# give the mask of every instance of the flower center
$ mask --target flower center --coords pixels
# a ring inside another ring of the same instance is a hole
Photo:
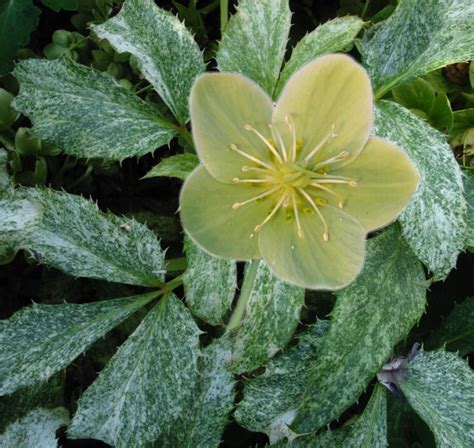
[[[243,202],[234,203],[232,207],[236,209],[256,201],[260,201],[266,198],[272,198],[272,205],[265,219],[254,227],[256,233],[276,215],[280,209],[286,209],[285,216],[285,222],[289,224],[296,223],[299,238],[305,238],[301,222],[301,214],[312,215],[322,223],[323,229],[322,240],[329,241],[329,228],[322,209],[329,203],[323,196],[335,199],[338,207],[342,209],[344,205],[342,196],[333,190],[339,185],[344,184],[353,187],[357,186],[356,180],[345,177],[330,175],[330,171],[335,165],[349,157],[348,151],[342,151],[336,155],[318,162],[314,161],[315,157],[338,135],[334,133],[335,124],[331,127],[330,131],[303,159],[299,154],[303,143],[298,140],[294,123],[289,115],[284,119],[291,136],[291,144],[287,148],[280,133],[276,127],[269,125],[273,139],[268,139],[261,133],[250,125],[245,125],[245,130],[255,134],[268,150],[268,156],[263,160],[243,151],[234,144],[230,144],[230,149],[241,155],[247,162],[241,168],[242,172],[255,174],[250,178],[234,178],[232,182],[250,184],[259,187],[262,191],[258,194]]]

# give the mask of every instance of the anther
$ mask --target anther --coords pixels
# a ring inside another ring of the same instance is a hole
[[[282,196],[270,213],[261,223],[257,225],[254,229],[255,232],[259,232],[264,225],[273,217],[280,208],[284,201],[286,195],[282,195]]]
[[[251,126],[247,124],[243,127],[248,131],[250,131],[256,134],[259,139],[263,142],[280,163],[284,163],[279,153],[278,152],[268,139],[263,136],[259,131],[255,129]]]

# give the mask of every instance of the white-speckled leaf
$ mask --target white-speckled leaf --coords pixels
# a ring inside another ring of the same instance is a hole
[[[286,424],[291,422],[295,415],[295,407],[301,402],[310,371],[309,366],[317,361],[323,338],[329,326],[329,321],[319,321],[298,337],[298,343],[287,351],[270,360],[265,369],[264,373],[254,379],[244,380],[243,398],[240,402],[234,415],[238,423],[251,431],[267,433],[272,443],[291,434]]]
[[[441,448],[466,448],[474,446],[474,375],[467,362],[452,353],[441,351],[423,352],[408,364],[408,379],[399,385],[410,404],[431,429],[435,437],[437,446]]]
[[[423,268],[402,237],[396,224],[368,241],[365,265],[359,277],[350,285],[337,294],[337,302],[331,314],[331,323],[328,333],[325,337],[317,363],[313,364],[303,403],[298,409],[297,417],[294,427],[299,432],[316,430],[338,417],[352,404],[356,401],[371,379],[381,368],[392,352],[394,346],[407,335],[411,328],[417,323],[424,311],[426,294]]]
[[[395,144],[408,154],[417,168],[421,176],[417,189],[408,204],[399,217],[404,236],[414,252],[434,275],[434,280],[443,280],[455,265],[458,254],[464,247],[466,227],[466,202],[464,198],[461,172],[450,147],[442,134],[430,126],[425,121],[398,104],[387,101],[380,101],[377,106],[375,134]]]
[[[292,52],[291,57],[284,67],[277,85],[277,97],[286,83],[293,73],[306,64],[310,62],[315,58],[326,54],[344,51],[348,51],[351,47],[355,38],[360,31],[364,23],[363,20],[355,16],[347,16],[345,17],[339,17],[320,25],[310,33],[306,35],[297,43]]]
[[[187,404],[197,378],[197,362],[199,354],[199,336],[200,332],[191,315],[181,301],[172,294],[163,298],[150,312],[135,331],[118,350],[98,377],[84,393],[78,403],[78,409],[68,430],[69,436],[73,438],[91,438],[101,440],[117,448],[140,447],[156,440],[161,433],[165,432]]]
[[[232,261],[220,259],[206,253],[189,238],[185,236],[184,247],[187,259],[187,268],[184,274],[183,281],[186,294],[186,303],[193,314],[211,325],[222,325],[224,316],[230,309],[235,293],[237,286],[237,272],[236,263]]]
[[[257,272],[246,308],[244,317],[236,331],[232,336],[233,342],[233,349],[231,370],[238,373],[254,370],[264,364],[280,350],[284,348],[293,335],[299,321],[301,307],[304,303],[304,289],[281,281],[271,272],[264,260],[258,262]]]
[[[388,446],[387,437],[387,410],[386,393],[384,387],[376,385],[371,397],[361,416],[356,419],[355,422],[332,431],[328,430],[318,433],[296,438],[293,442],[282,441],[274,445],[277,448],[351,448],[383,448]]]
[[[399,4],[394,13],[387,20],[376,26],[365,35],[360,46],[364,64],[367,68],[374,84],[374,89],[382,93],[397,85],[436,69],[452,63],[474,59],[474,2],[463,0],[400,0]]]
[[[13,188],[13,183],[12,179],[9,175],[7,169],[8,158],[6,150],[0,147],[0,197],[5,194],[11,192]]]
[[[17,231],[28,227],[38,221],[41,217],[42,208],[40,204],[35,203],[25,200],[0,200],[0,234],[6,232]]]
[[[272,96],[277,82],[285,53],[291,21],[291,14],[288,4],[288,0],[240,0],[237,13],[229,20],[222,37],[216,57],[220,71],[236,72],[245,75],[253,80],[263,88],[268,94]]]
[[[26,229],[16,232],[12,241],[16,241],[19,247],[28,250],[38,262],[54,267],[74,276],[95,278],[122,283],[154,287],[161,284],[165,270],[164,253],[154,233],[144,225],[130,219],[100,212],[95,204],[89,200],[79,196],[47,189],[24,188],[16,192],[16,198],[27,200],[37,205],[41,210],[41,219]]]
[[[6,320],[0,321],[0,395],[9,394],[20,388],[46,380],[56,372],[64,368],[93,343],[155,297],[155,292],[144,295],[85,304],[40,305],[36,304],[22,309]]]
[[[0,446],[7,448],[29,448],[33,447],[38,448],[53,448],[58,446],[58,441],[56,437],[56,431],[62,426],[69,424],[69,414],[66,408],[45,409],[38,408],[30,411],[27,415],[8,426],[4,434],[0,436]]]
[[[229,339],[224,340],[218,340],[203,350],[202,357],[198,360],[199,374],[190,402],[184,408],[180,416],[169,430],[169,433],[165,434],[157,445],[161,448],[219,448],[224,429],[228,423],[230,413],[234,406],[235,385],[236,381],[231,373],[227,370],[231,357]]]
[[[153,0],[126,0],[119,14],[100,25],[92,26],[92,30],[102,39],[107,39],[117,52],[130,52],[136,59],[139,67],[145,78],[149,81],[171,110],[178,120],[184,123],[188,118],[188,99],[191,87],[195,79],[205,68],[201,51],[190,33],[179,19],[169,12],[156,6]]]
[[[466,247],[474,247],[474,171],[470,170],[466,170],[464,180],[465,195],[468,209],[467,214],[467,222]]]
[[[176,133],[174,126],[162,118],[158,109],[122,87],[110,75],[67,60],[49,60],[29,59],[17,65],[14,73],[20,84],[20,93],[14,101],[14,107],[33,121],[33,131],[37,136],[58,146],[67,154],[82,158],[100,158],[112,160],[122,160],[128,157],[144,155],[169,142]]]
[[[190,173],[199,165],[199,159],[195,154],[185,153],[168,157],[162,160],[147,173],[143,178],[162,177],[174,177],[185,180]]]
[[[456,305],[454,309],[447,317],[443,319],[439,325],[429,337],[426,342],[426,348],[431,349],[437,349],[443,347],[449,351],[456,351],[461,357],[474,351],[474,297],[466,299],[458,305]]]

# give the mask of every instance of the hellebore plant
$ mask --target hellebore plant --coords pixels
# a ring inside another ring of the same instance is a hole
[[[276,275],[287,282],[313,289],[336,289],[344,287],[354,279],[363,265],[366,234],[392,222],[408,202],[418,183],[419,174],[409,158],[395,146],[379,138],[370,136],[373,122],[373,100],[371,84],[365,70],[348,56],[335,54],[318,58],[297,71],[289,80],[275,105],[267,94],[251,80],[241,75],[229,73],[207,73],[197,79],[191,92],[190,107],[193,139],[202,164],[187,179],[181,193],[181,216],[184,228],[192,239],[210,253],[219,257],[239,260],[264,259]]]

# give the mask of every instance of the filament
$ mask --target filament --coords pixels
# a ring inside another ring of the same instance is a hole
[[[294,123],[290,115],[285,116],[285,121],[289,127],[290,130],[292,134],[292,142],[291,161],[293,162],[297,161],[296,160],[297,145],[296,130]]]
[[[270,171],[274,171],[274,167],[267,163],[239,149],[235,144],[230,144],[230,149],[236,152],[250,160],[270,170]]]
[[[241,179],[236,177],[231,180],[235,183],[266,183],[273,182],[274,178],[253,179]]]
[[[300,221],[299,214],[297,206],[296,198],[296,194],[295,194],[293,189],[291,193],[292,195],[292,201],[294,212],[295,217],[297,225],[298,233],[298,235],[301,239],[304,236]]]
[[[317,183],[310,183],[309,185],[322,190],[328,193],[337,197],[338,201],[338,207],[342,209],[343,207],[343,200],[341,196],[337,193],[331,190],[331,189]]]
[[[318,207],[315,203],[311,197],[306,191],[301,188],[298,188],[298,190],[305,198],[310,204],[320,219],[324,227],[323,240],[328,242],[329,238],[329,231],[327,223]]]
[[[335,126],[335,124],[333,124],[330,131],[316,147],[305,157],[304,162],[307,163],[311,160],[322,147],[331,139],[337,136],[337,134],[333,133]]]
[[[337,155],[326,160],[316,164],[312,169],[317,170],[324,167],[332,164],[337,163],[347,158],[350,154],[346,151],[343,151],[338,154]]]
[[[285,145],[283,141],[282,137],[277,128],[276,128],[270,124],[269,125],[270,129],[274,138],[275,138],[275,135],[279,143],[280,149],[282,153],[284,161],[288,161],[288,157]]]
[[[260,139],[268,148],[277,159],[280,163],[284,163],[279,153],[278,152],[270,142],[257,130],[250,126],[250,125],[247,124],[243,127],[248,131],[250,131],[256,134]]]
[[[260,194],[242,202],[238,202],[233,204],[232,207],[234,210],[239,208],[240,207],[263,198],[275,192],[281,188],[281,187],[277,186],[277,187],[272,188]]]
[[[254,229],[255,232],[259,232],[264,225],[273,217],[280,208],[284,201],[285,201],[286,195],[282,195],[278,202],[275,206],[271,212],[261,223],[257,225]]]

